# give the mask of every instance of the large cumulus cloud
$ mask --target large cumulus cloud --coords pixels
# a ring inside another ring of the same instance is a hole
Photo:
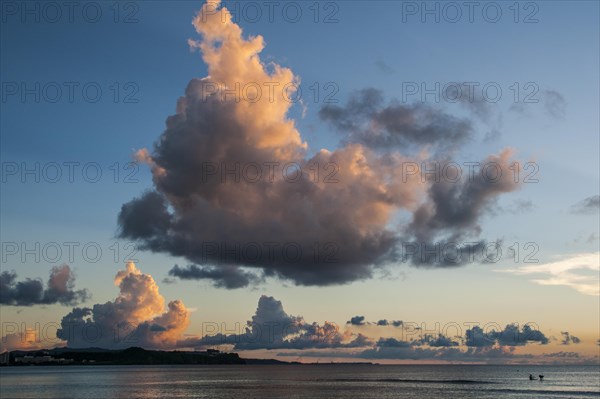
[[[274,63],[265,64],[259,57],[265,43],[261,36],[245,38],[239,26],[233,23],[226,8],[212,12],[219,2],[209,2],[192,22],[203,40],[189,43],[200,50],[209,75],[202,79],[193,79],[178,102],[175,114],[167,118],[166,127],[153,149],[137,151],[137,158],[151,165],[154,188],[122,206],[118,219],[121,237],[138,241],[142,248],[186,258],[192,263],[186,267],[174,267],[169,275],[186,279],[210,279],[217,287],[238,288],[273,276],[302,285],[340,284],[371,277],[374,269],[404,259],[400,249],[402,241],[431,243],[436,240],[462,239],[480,234],[478,219],[500,194],[514,190],[519,186],[506,180],[496,183],[480,181],[454,183],[441,179],[434,182],[403,170],[403,165],[427,161],[426,150],[431,144],[444,143],[443,147],[453,147],[465,141],[471,133],[470,123],[427,107],[390,105],[383,108],[379,92],[366,91],[348,107],[324,109],[321,115],[338,127],[360,131],[360,123],[354,120],[354,114],[375,118],[389,137],[372,139],[358,133],[350,136],[343,146],[333,151],[323,149],[309,157],[307,144],[288,115],[291,105],[289,95],[300,80],[291,70]],[[464,264],[464,260],[452,262],[420,258],[420,252],[411,250],[408,260],[416,265],[441,266]],[[397,151],[378,151],[383,146],[401,149],[403,145],[425,147],[409,156]],[[394,225],[395,217],[401,209],[413,215],[412,223],[399,227]],[[511,152],[506,151],[490,158],[508,164]],[[460,245],[461,250],[480,249],[483,244],[478,240],[473,244]]]
[[[142,273],[133,262],[128,262],[125,270],[119,271],[115,277],[114,283],[119,287],[120,293],[116,299],[102,304],[96,304],[91,308],[75,308],[61,319],[61,326],[57,331],[57,337],[67,342],[68,346],[73,348],[84,347],[123,348],[134,346],[140,346],[150,348],[167,348],[175,346],[176,341],[181,339],[183,333],[189,325],[189,312],[181,300],[170,301],[165,309],[165,301],[151,275]]]

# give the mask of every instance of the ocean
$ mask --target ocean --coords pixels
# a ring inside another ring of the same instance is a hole
[[[233,399],[274,398],[387,398],[600,398],[600,366],[523,366],[449,365],[359,365],[322,364],[318,365],[237,365],[203,366],[44,366],[6,367],[0,369],[0,398],[40,398],[49,399],[88,398],[124,399],[145,398],[229,398]],[[529,373],[545,375],[544,381],[529,381]]]

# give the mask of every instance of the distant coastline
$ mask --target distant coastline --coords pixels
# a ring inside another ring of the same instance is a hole
[[[132,347],[121,350],[113,350],[98,348],[87,348],[79,349],[63,347],[59,348],[24,351],[18,350],[3,353],[0,366],[15,366],[19,367],[32,366],[107,365],[233,365],[268,365],[279,364],[283,365],[316,364],[320,363],[303,363],[294,361],[289,362],[272,359],[248,359],[242,358],[236,353],[227,353],[209,349],[205,351],[171,351],[149,350],[138,347]],[[376,364],[369,362],[350,363],[353,364]]]

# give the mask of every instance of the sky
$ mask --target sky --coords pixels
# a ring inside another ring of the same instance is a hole
[[[2,2],[0,155],[1,159],[0,228],[2,248],[0,294],[2,349],[64,346],[117,348],[139,346],[172,350],[217,347],[250,356],[306,361],[447,362],[490,363],[597,363],[600,349],[600,276],[599,7],[597,2],[482,2],[470,9],[465,3],[369,1],[279,2],[188,1],[43,3]]]

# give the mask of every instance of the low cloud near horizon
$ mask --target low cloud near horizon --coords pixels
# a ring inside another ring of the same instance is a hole
[[[600,296],[600,252],[569,255],[560,260],[539,264],[530,264],[515,268],[500,269],[495,271],[517,275],[531,276],[532,282],[542,285],[566,286],[576,290],[585,295]]]
[[[119,287],[120,292],[115,300],[100,304],[95,304],[91,307],[75,308],[62,318],[60,327],[56,334],[59,339],[66,341],[67,346],[74,348],[98,347],[112,349],[139,346],[154,348],[172,348],[189,325],[189,312],[181,300],[170,301],[165,307],[165,299],[159,292],[159,287],[151,276],[140,271],[133,262],[128,262],[125,269],[118,272],[113,282]]]
[[[190,323],[190,311],[181,300],[173,300],[166,304],[153,277],[139,270],[133,262],[128,262],[125,268],[117,272],[114,281],[120,292],[114,300],[96,304],[91,307],[74,308],[62,318],[53,346],[63,345],[72,348],[88,348],[123,349],[133,346],[164,350],[201,349],[224,346],[236,351],[262,351],[267,350],[306,351],[308,357],[311,350],[334,351],[341,357],[355,357],[367,359],[477,361],[493,359],[507,361],[529,355],[516,355],[515,348],[533,344],[546,346],[551,340],[535,326],[510,324],[502,328],[498,325],[484,327],[472,326],[462,332],[459,326],[455,335],[450,335],[458,325],[435,332],[403,321],[382,319],[376,322],[367,322],[365,316],[352,316],[346,325],[340,326],[330,321],[312,322],[299,315],[294,316],[285,311],[283,303],[272,296],[261,295],[254,315],[234,333],[230,327],[223,331],[223,324],[212,323],[213,331],[203,323],[204,336],[193,336],[186,331]],[[2,337],[2,349],[38,349],[48,346],[48,342],[40,341],[39,332],[32,330],[24,334],[12,333]],[[580,343],[579,338],[567,332],[562,332],[563,345]]]
[[[90,297],[89,292],[85,289],[75,290],[75,282],[76,278],[74,273],[68,265],[64,265],[52,267],[48,280],[45,287],[41,279],[32,279],[28,278],[21,281],[17,281],[18,276],[15,271],[5,271],[0,274],[0,304],[4,305],[17,306],[50,305],[52,304],[73,305],[86,301]]]

